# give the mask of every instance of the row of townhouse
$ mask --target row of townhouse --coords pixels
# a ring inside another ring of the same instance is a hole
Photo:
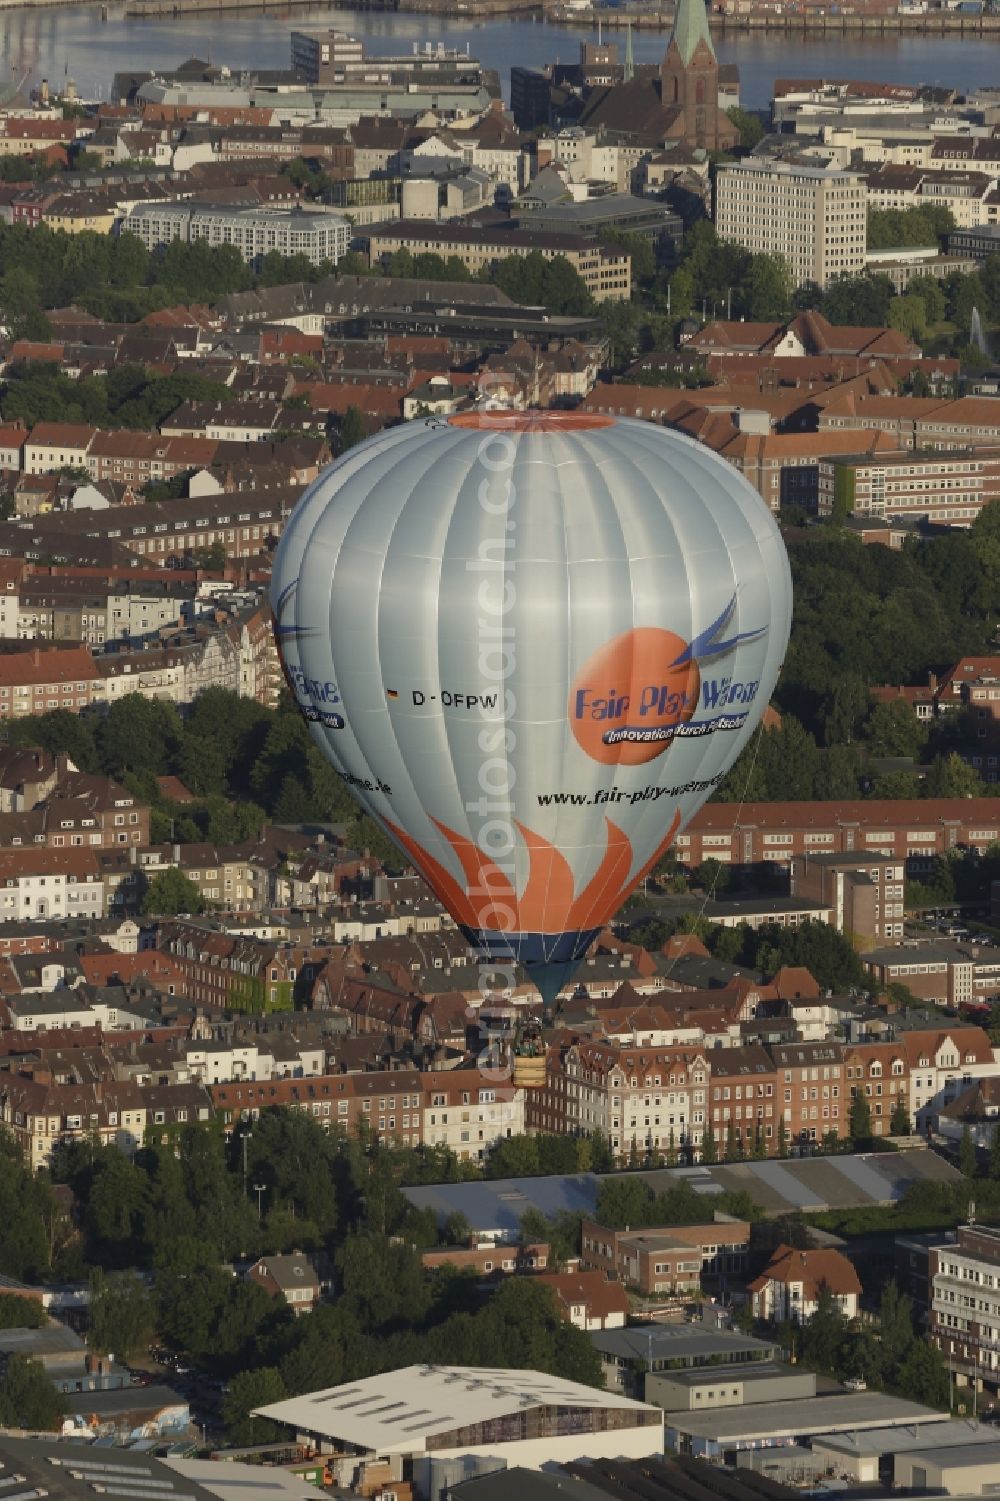
[[[179,626],[194,613],[195,584],[184,579],[175,579],[165,573],[162,580],[130,583],[83,580],[78,576],[48,576],[25,573],[24,578],[3,580],[0,609],[0,635],[22,640],[79,642],[97,648],[113,642],[141,642],[166,629]]]
[[[209,1122],[214,1114],[209,1092],[199,1084],[152,1085],[142,1088],[131,1082],[55,1083],[50,1070],[37,1069],[30,1073],[0,1074],[0,1121],[22,1148],[25,1160],[34,1171],[50,1167],[55,1149],[66,1144],[96,1140],[103,1146],[116,1146],[129,1156],[149,1141],[165,1140],[188,1124]]]
[[[129,551],[160,565],[186,563],[203,549],[219,546],[229,560],[243,560],[269,554],[275,547],[288,518],[303,491],[298,486],[278,490],[238,491],[183,498],[164,503],[150,502],[91,511],[56,513],[21,519],[14,523],[25,532],[24,555],[30,560],[33,556],[60,555],[60,546],[80,539],[103,538],[118,542]]]
[[[904,1109],[910,1129],[922,1131],[934,1123],[936,1109],[975,1079],[997,1075],[1000,1064],[985,1033],[976,1026],[902,1033],[894,1041],[848,1044],[826,1041],[719,1048],[680,1046],[649,1048],[574,1039],[549,1048],[546,1084],[528,1095],[528,1126],[541,1131],[575,1135],[601,1131],[619,1160],[627,1160],[633,1151],[697,1159],[709,1135],[721,1152],[728,1143],[741,1154],[778,1155],[787,1145],[848,1137],[852,1096],[863,1092],[870,1101],[873,1135],[888,1136],[895,1111]]]
[[[293,1009],[296,983],[311,976],[305,950],[241,935],[230,935],[196,922],[176,918],[158,924],[155,946],[174,960],[182,974],[179,993],[199,1006],[261,1013]]]
[[[165,480],[176,474],[211,466],[216,457],[220,443],[213,437],[146,433],[129,430],[106,431],[84,424],[40,420],[29,429],[20,421],[0,426],[0,467],[29,475],[48,474],[68,466],[87,471],[93,480],[119,480],[137,487],[154,480]]]
[[[331,1075],[314,1078],[228,1083],[210,1087],[211,1097],[226,1132],[258,1117],[262,1109],[281,1107],[299,1110],[316,1118],[327,1130],[334,1126],[352,1134],[365,1130],[403,1146],[437,1146],[450,1148],[461,1160],[480,1161],[495,1142],[525,1132],[525,1092],[505,1078],[493,1079],[477,1068],[430,1072],[403,1070]]]
[[[1000,801],[989,798],[945,798],[933,800],[914,799],[825,802],[748,803],[744,805],[709,803],[700,810],[674,844],[678,859],[693,869],[709,858],[736,866],[769,862],[788,866],[796,856],[872,852],[904,863],[910,875],[926,868],[934,857],[962,847],[982,853],[1000,839]]]
[[[260,606],[246,612],[229,624],[195,633],[178,645],[94,655],[89,645],[30,650],[0,655],[0,720],[44,713],[57,709],[73,713],[108,705],[134,693],[187,707],[206,688],[219,687],[270,706],[276,702],[281,688],[281,674],[267,608]]]
[[[29,809],[0,813],[0,849],[32,848],[63,849],[108,849],[123,846],[145,846],[149,841],[151,809],[128,789],[108,777],[71,770],[66,773],[37,804]]]

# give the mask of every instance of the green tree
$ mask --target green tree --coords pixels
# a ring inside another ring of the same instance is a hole
[[[879,757],[917,757],[927,739],[927,729],[918,719],[911,705],[903,700],[894,700],[887,703],[876,703],[872,708],[864,728],[864,735],[872,754]]]
[[[161,917],[181,914],[196,915],[204,911],[205,901],[198,886],[175,867],[169,867],[154,875],[143,896],[141,906],[144,915]]]
[[[699,866],[696,874],[697,882],[705,893],[710,897],[720,895],[725,892],[730,882],[732,873],[728,865],[712,857],[708,857]]]
[[[235,1446],[248,1446],[272,1443],[280,1436],[281,1426],[268,1420],[251,1415],[254,1409],[282,1400],[287,1396],[287,1391],[279,1370],[274,1367],[264,1366],[253,1370],[237,1372],[232,1377],[222,1403],[222,1415],[228,1442]]]
[[[353,404],[348,406],[338,424],[336,444],[338,456],[360,443],[366,437],[366,428],[363,416],[359,408]]]
[[[930,765],[923,784],[924,797],[934,799],[980,797],[984,794],[984,786],[978,772],[956,753],[936,756]]]
[[[862,1086],[853,1092],[849,1112],[849,1134],[855,1147],[872,1139],[872,1121],[870,1105]]]
[[[749,153],[759,144],[765,133],[765,127],[759,116],[744,110],[737,106],[733,106],[726,111],[728,118],[736,127],[739,133],[739,142],[741,151]]]
[[[927,330],[927,317],[926,306],[922,298],[916,294],[910,292],[895,299],[889,309],[889,326],[915,340],[922,340]]]
[[[965,1124],[959,1144],[958,1161],[959,1170],[965,1178],[975,1177],[977,1164],[976,1150],[969,1125]]]
[[[174,705],[147,698],[135,691],[112,704],[100,722],[96,734],[98,753],[102,769],[119,778],[128,772],[162,774],[169,769],[182,739],[183,729],[179,715]]]
[[[429,1309],[430,1293],[418,1252],[412,1246],[392,1242],[383,1236],[363,1233],[349,1236],[342,1246],[338,1255],[343,1300],[364,1328],[377,1329],[399,1320],[413,1324],[419,1323]]]
[[[105,1276],[98,1268],[91,1275],[88,1315],[87,1342],[91,1349],[102,1355],[113,1355],[121,1361],[128,1362],[132,1355],[147,1348],[155,1333],[155,1309],[152,1297],[144,1282],[133,1272],[122,1272]]]
[[[803,1353],[808,1362],[816,1368],[829,1374],[835,1374],[839,1368],[841,1349],[846,1335],[847,1323],[829,1286],[821,1282],[817,1295],[816,1308],[809,1320],[803,1336]]]
[[[56,1429],[65,1411],[65,1399],[56,1389],[41,1362],[15,1353],[8,1360],[0,1385],[0,1427],[47,1431]]]
[[[19,1328],[43,1328],[48,1322],[48,1315],[43,1306],[32,1298],[22,1297],[16,1294],[2,1293],[0,1297],[0,1329]]]
[[[910,1134],[910,1118],[905,1100],[900,1096],[893,1107],[890,1122],[890,1130],[893,1136],[904,1136]]]
[[[535,1138],[524,1135],[497,1140],[488,1152],[484,1164],[484,1174],[489,1178],[501,1178],[533,1175],[539,1172],[539,1148]]]
[[[700,1159],[703,1164],[712,1165],[718,1161],[717,1145],[712,1125],[708,1122],[702,1134]]]
[[[787,317],[791,308],[793,284],[789,265],[783,256],[759,253],[752,256],[741,290],[741,303],[749,318],[760,321],[776,321]]]
[[[901,1394],[910,1399],[938,1409],[949,1410],[951,1403],[951,1384],[948,1369],[941,1351],[927,1340],[914,1340],[904,1362],[898,1372],[896,1384]]]

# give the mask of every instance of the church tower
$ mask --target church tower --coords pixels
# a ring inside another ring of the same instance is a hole
[[[692,143],[711,151],[719,148],[718,62],[710,34],[704,0],[677,0],[674,25],[660,69],[662,105],[680,109],[683,121],[682,135]],[[723,131],[728,140],[730,131]]]

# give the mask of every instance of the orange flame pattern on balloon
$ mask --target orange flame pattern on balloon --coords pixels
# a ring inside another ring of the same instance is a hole
[[[599,868],[577,896],[570,866],[555,845],[527,827],[517,824],[529,854],[529,877],[520,898],[507,873],[472,841],[434,820],[460,862],[465,878],[464,884],[401,828],[386,819],[388,830],[406,851],[435,894],[460,925],[474,929],[512,933],[550,933],[573,932],[602,926],[615,912],[633,888],[646,877],[672,843],[681,823],[678,809],[665,836],[644,866],[630,879],[634,851],[628,836],[616,825],[606,818],[608,843]]]

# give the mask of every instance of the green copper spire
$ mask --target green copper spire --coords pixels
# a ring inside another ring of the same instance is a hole
[[[623,72],[623,81],[629,82],[634,76],[634,65],[632,23],[628,20]]]
[[[713,57],[715,53],[710,33],[704,0],[676,0],[675,18],[671,38],[676,43],[684,65],[689,64],[699,41],[704,41]]]

